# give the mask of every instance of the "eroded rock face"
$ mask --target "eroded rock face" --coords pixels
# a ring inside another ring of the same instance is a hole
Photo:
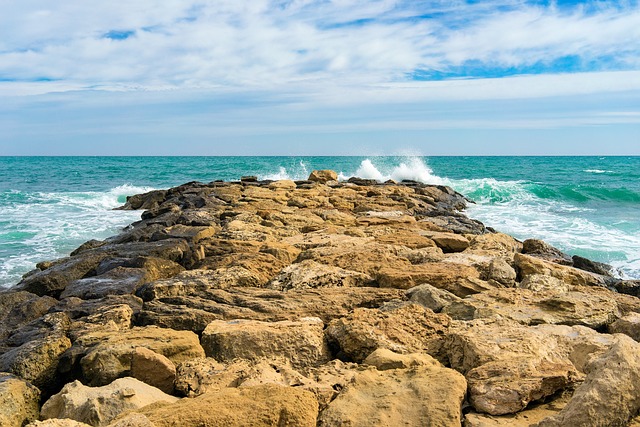
[[[321,414],[318,421],[319,426],[347,425],[352,426],[386,426],[390,427],[399,425],[414,426],[436,425],[441,426],[461,426],[461,407],[466,391],[466,382],[463,376],[453,370],[441,367],[434,359],[434,363],[403,369],[395,369],[377,370],[373,368],[358,373],[342,392],[329,405]]]
[[[140,381],[133,378],[121,378],[106,386],[93,388],[82,385],[79,381],[67,384],[59,393],[51,397],[42,407],[41,416],[45,418],[68,418],[95,426],[106,426],[120,414],[126,411],[138,409],[157,402],[163,402],[168,404],[176,402],[178,399]]]
[[[413,181],[379,183],[355,178],[341,183],[334,172],[320,170],[304,181],[263,181],[251,176],[237,182],[192,183],[129,198],[125,209],[146,209],[141,219],[113,238],[86,242],[65,259],[41,263],[13,289],[0,293],[0,367],[35,384],[46,398],[75,379],[100,387],[126,375],[188,399],[163,408],[158,404],[115,421],[112,427],[177,425],[314,425],[320,412],[322,425],[459,425],[462,398],[474,407],[465,409],[467,425],[498,425],[491,422],[536,422],[581,423],[580,408],[594,392],[601,422],[624,423],[635,407],[633,345],[603,332],[623,333],[637,339],[638,282],[615,280],[605,266],[576,257],[571,259],[540,240],[520,241],[492,230],[460,213],[468,200],[448,187],[424,185]],[[562,413],[561,395],[568,396],[578,386],[575,397]],[[605,394],[623,396],[615,402],[599,402]],[[115,395],[97,400],[117,399],[114,409],[127,399]],[[112,413],[93,402],[92,413]],[[596,372],[605,374],[612,384],[606,386]]]
[[[236,388],[229,388],[213,393],[207,393],[192,399],[184,399],[172,405],[147,407],[139,411],[144,415],[157,427],[167,427],[179,425],[184,427],[215,426],[241,427],[246,426],[287,426],[316,427],[318,404],[312,393],[292,387],[287,387],[269,384],[259,386]]]
[[[307,367],[320,365],[330,360],[330,354],[323,333],[324,323],[318,318],[304,318],[297,321],[263,322],[246,320],[216,321],[210,323],[204,331],[202,337],[202,343],[207,355],[221,361],[228,362],[238,358],[253,360],[261,358],[285,358],[291,361],[294,367]]]
[[[23,380],[10,374],[0,373],[0,425],[8,427],[21,427],[32,421],[37,420],[39,415],[39,407],[40,391],[35,387]]]

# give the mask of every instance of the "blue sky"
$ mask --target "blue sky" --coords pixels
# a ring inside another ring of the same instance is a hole
[[[188,0],[88,1],[0,1],[0,155],[114,155],[351,154],[355,155],[388,154],[410,151],[426,155],[523,154],[640,154],[640,7],[637,1],[536,1],[494,0],[482,1],[244,0],[192,1]]]

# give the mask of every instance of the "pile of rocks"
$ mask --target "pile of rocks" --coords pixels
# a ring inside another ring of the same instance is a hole
[[[411,181],[379,183],[355,178],[340,183],[333,171],[314,171],[307,181],[261,181],[249,176],[238,182],[189,183],[178,187],[130,197],[123,209],[145,209],[141,219],[110,239],[86,242],[67,258],[41,263],[12,289],[0,292],[0,372],[0,425],[5,426],[375,426],[581,426],[632,425],[640,407],[640,283],[615,279],[606,265],[568,256],[539,240],[517,241],[461,214],[469,200],[447,187],[426,185]]]

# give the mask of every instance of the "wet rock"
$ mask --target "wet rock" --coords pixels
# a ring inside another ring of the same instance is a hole
[[[135,195],[131,196],[127,196],[126,202],[124,206],[116,208],[122,210],[135,210],[142,209],[147,210],[156,208],[164,201],[167,194],[167,190],[153,190],[153,191],[142,194]]]
[[[330,360],[330,354],[324,339],[322,320],[315,318],[304,318],[297,321],[265,322],[244,320],[222,321],[215,321],[209,324],[202,334],[202,344],[207,355],[219,361],[230,361],[237,358],[252,360],[263,358],[288,358],[294,367],[302,367],[317,366]]]
[[[40,391],[35,387],[22,379],[6,373],[0,373],[0,425],[8,427],[20,427],[38,419],[39,413],[39,407]]]
[[[40,414],[44,418],[68,418],[95,426],[106,426],[120,414],[126,411],[138,409],[157,402],[163,402],[169,404],[177,401],[178,399],[165,393],[134,378],[122,378],[102,387],[88,387],[83,385],[78,381],[68,384],[58,393],[45,402]]]
[[[523,242],[522,253],[530,255],[551,262],[562,265],[573,266],[573,261],[571,257],[558,249],[539,239],[528,239]]]
[[[3,353],[3,343],[5,339],[21,326],[26,324],[39,318],[48,312],[57,302],[54,298],[48,297],[40,297],[32,293],[21,291],[18,292],[6,291],[0,293],[0,353]]]
[[[605,276],[611,276],[614,269],[613,267],[607,264],[596,262],[580,256],[574,255],[572,258],[573,266],[576,268],[593,273]]]

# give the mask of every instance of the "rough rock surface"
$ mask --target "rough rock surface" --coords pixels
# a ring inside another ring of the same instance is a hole
[[[139,410],[157,427],[197,427],[201,426],[214,427],[244,427],[283,426],[316,427],[318,403],[312,393],[292,387],[286,387],[274,385],[262,385],[242,388],[228,388],[216,393],[208,393],[192,399],[184,399],[171,405],[153,406]]]
[[[611,267],[565,253],[533,238],[520,242],[461,214],[469,200],[450,188],[409,181],[383,183],[354,177],[342,182],[334,171],[314,171],[308,180],[261,181],[253,175],[234,182],[191,183],[130,197],[122,209],[144,209],[139,220],[114,237],[86,242],[64,259],[41,262],[13,288],[0,292],[0,371],[7,371],[40,389],[42,402],[76,379],[95,387],[129,375],[187,399],[162,408],[160,404],[123,415],[116,427],[182,425],[186,413],[193,425],[315,425],[318,414],[325,425],[369,423],[411,425],[459,425],[463,405],[466,425],[504,425],[540,422],[580,425],[584,413],[600,424],[632,425],[635,406],[636,344],[619,333],[638,339],[640,280],[617,280]],[[458,378],[444,386],[431,375],[436,372],[444,378]],[[403,419],[399,419],[399,395],[414,403],[402,406]],[[595,402],[591,411],[582,410],[587,396]],[[117,413],[118,401],[100,411]],[[372,419],[356,416],[368,410]],[[433,398],[435,389],[446,401]],[[620,397],[604,402],[604,395]]]
[[[346,425],[355,427],[362,426],[381,426],[390,427],[402,425],[411,426],[460,426],[461,407],[466,391],[466,382],[463,376],[453,370],[441,367],[436,364],[418,366],[405,369],[388,369],[380,371],[372,368],[357,374],[347,386],[320,415],[318,426],[327,426]]]
[[[35,387],[23,380],[10,374],[0,373],[0,425],[8,427],[20,427],[30,422],[38,419],[39,413],[39,407],[40,391]]]
[[[178,399],[140,381],[133,378],[121,378],[106,386],[92,388],[83,385],[78,381],[68,384],[58,393],[45,402],[41,411],[42,418],[68,418],[95,426],[106,426],[120,414],[129,410],[138,409],[157,402],[172,403],[177,401]]]

